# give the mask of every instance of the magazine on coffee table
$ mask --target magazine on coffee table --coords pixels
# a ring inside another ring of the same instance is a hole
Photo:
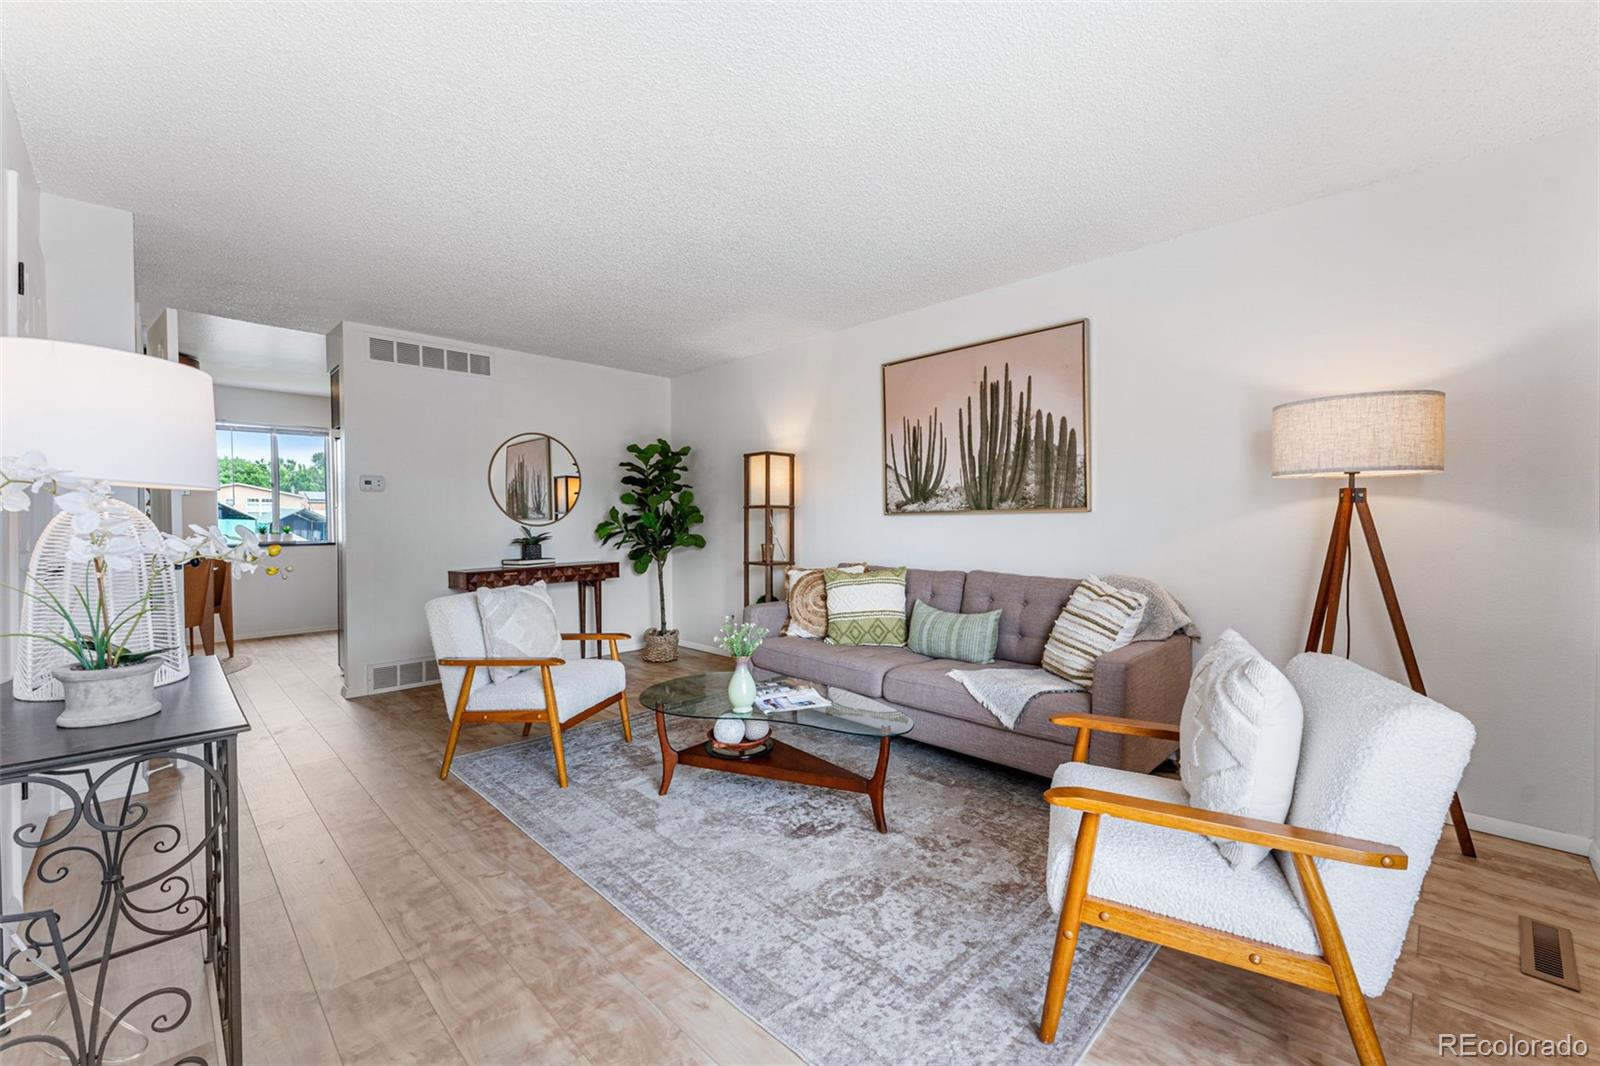
[[[812,686],[795,681],[771,680],[759,682],[754,707],[764,712],[775,712],[825,708],[833,705]]]

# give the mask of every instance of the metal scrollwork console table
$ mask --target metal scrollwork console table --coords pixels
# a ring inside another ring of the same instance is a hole
[[[60,729],[54,725],[61,703],[16,701],[10,683],[0,687],[0,786],[52,797],[50,818],[25,818],[0,845],[0,875],[20,851],[24,877],[31,868],[36,898],[27,897],[18,913],[0,915],[0,965],[27,988],[0,989],[9,1001],[65,980],[68,1010],[48,1033],[0,1030],[0,1061],[8,1048],[35,1045],[75,1066],[101,1066],[114,1033],[136,1013],[153,1034],[171,1033],[195,1012],[190,991],[170,984],[122,994],[106,1003],[112,961],[197,934],[209,981],[214,983],[222,1054],[228,1066],[241,1066],[242,1025],[240,983],[237,737],[250,728],[215,657],[194,657],[189,679],[157,688],[162,712],[137,721],[86,729]],[[195,802],[188,817],[157,815],[154,794],[136,791],[136,783],[150,769],[181,774],[184,803]],[[58,893],[83,904],[63,915],[54,908]]]

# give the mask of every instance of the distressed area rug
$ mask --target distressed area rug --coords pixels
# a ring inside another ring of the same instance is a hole
[[[658,796],[661,763],[651,715],[640,715],[632,745],[623,744],[613,725],[565,734],[571,788],[556,788],[548,737],[457,756],[453,772],[707,982],[804,1059],[815,1064],[1072,1063],[1081,1057],[1153,956],[1155,947],[1085,926],[1056,1045],[1042,1045],[1035,1036],[1056,924],[1043,891],[1048,824],[1043,780],[898,739],[893,746],[886,790],[887,835],[875,832],[867,797],[679,765],[667,796]],[[847,768],[870,774],[877,744],[795,726],[783,739]],[[668,728],[677,748],[705,735],[706,724],[675,720]]]

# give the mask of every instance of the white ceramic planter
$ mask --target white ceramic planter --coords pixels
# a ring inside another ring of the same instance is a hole
[[[141,663],[105,670],[84,670],[74,666],[58,666],[51,673],[63,685],[65,709],[55,722],[59,728],[79,728],[106,725],[139,719],[158,713],[162,707],[154,692],[155,675],[162,665],[160,658],[152,658]]]

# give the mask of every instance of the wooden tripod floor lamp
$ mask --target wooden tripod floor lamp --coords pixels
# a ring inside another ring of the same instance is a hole
[[[1432,390],[1402,390],[1322,397],[1279,405],[1273,409],[1272,433],[1273,477],[1342,477],[1348,480],[1340,495],[1315,601],[1305,650],[1332,653],[1342,585],[1348,579],[1352,518],[1358,518],[1409,682],[1414,691],[1425,695],[1423,680],[1368,503],[1366,488],[1356,484],[1357,475],[1392,476],[1443,471],[1445,393]],[[1468,857],[1477,856],[1459,796],[1452,796],[1450,814],[1461,851]]]

